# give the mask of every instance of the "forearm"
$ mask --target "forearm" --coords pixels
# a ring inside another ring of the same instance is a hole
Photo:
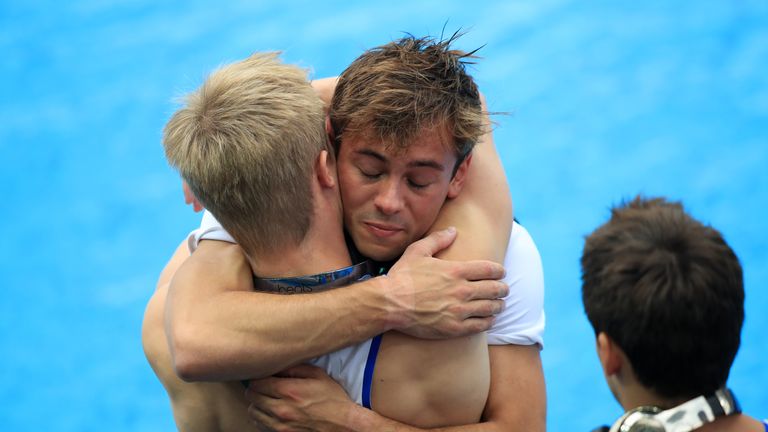
[[[348,428],[356,432],[410,432],[425,431],[464,432],[499,432],[506,431],[500,425],[492,423],[482,423],[467,425],[430,429],[423,429],[407,425],[384,417],[371,410],[357,406],[349,418]]]
[[[351,286],[322,293],[299,295],[283,295],[253,292],[249,269],[245,266],[215,265],[218,261],[207,261],[206,251],[200,248],[177,273],[172,283],[166,307],[166,327],[177,373],[187,381],[213,381],[247,379],[268,376],[298,362],[356,343],[388,330],[392,323],[382,284],[388,282],[379,277]],[[219,272],[242,274],[237,277],[223,275]]]
[[[289,366],[361,341],[388,330],[387,313],[377,303],[375,289],[355,286],[321,294],[282,296],[271,294],[240,292],[226,292],[207,299],[208,305],[189,305],[184,315],[171,316],[171,336],[177,373],[185,380],[219,381],[258,378],[271,375]],[[377,282],[368,282],[372,286]]]

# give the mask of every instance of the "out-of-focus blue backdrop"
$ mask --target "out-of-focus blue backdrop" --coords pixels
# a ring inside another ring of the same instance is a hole
[[[282,50],[284,60],[311,68],[313,77],[334,76],[365,49],[400,37],[404,31],[420,35],[467,29],[458,47],[469,50],[485,44],[474,73],[493,110],[512,113],[497,117],[496,138],[511,186],[517,215],[538,242],[545,268],[548,323],[543,359],[548,387],[548,419],[550,431],[584,430],[613,420],[621,412],[604,384],[594,352],[593,335],[581,308],[578,260],[584,236],[607,218],[609,206],[635,194],[663,195],[682,200],[695,216],[718,227],[743,261],[747,295],[743,343],[729,382],[749,414],[768,418],[768,369],[766,365],[768,230],[768,4],[764,1],[467,1],[319,2],[301,1],[167,2],[133,1],[0,2],[0,164],[2,246],[0,253],[0,431],[171,431],[175,428],[165,393],[144,359],[140,342],[141,315],[163,264],[199,217],[184,205],[177,175],[165,163],[160,144],[162,126],[176,107],[174,99],[195,88],[214,67],[262,50]]]

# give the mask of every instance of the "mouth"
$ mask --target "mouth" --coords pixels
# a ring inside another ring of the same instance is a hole
[[[372,234],[376,237],[383,238],[387,238],[395,235],[398,233],[403,231],[403,227],[396,225],[389,224],[377,222],[366,221],[362,223],[366,228],[368,232]]]

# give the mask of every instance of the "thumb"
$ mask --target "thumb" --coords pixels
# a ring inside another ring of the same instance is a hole
[[[410,245],[403,254],[403,256],[421,256],[430,257],[447,248],[453,243],[457,235],[455,227],[449,227],[445,229],[431,233],[426,237]]]

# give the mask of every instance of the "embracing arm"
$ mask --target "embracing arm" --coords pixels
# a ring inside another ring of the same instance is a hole
[[[282,372],[280,377],[272,377],[251,382],[245,396],[250,402],[249,415],[254,422],[277,430],[294,431],[316,430],[321,431],[351,430],[358,432],[415,432],[427,430],[407,425],[384,417],[351,401],[341,386],[330,378],[322,369],[307,365],[300,365]],[[492,385],[481,423],[432,429],[428,430],[450,432],[507,432],[512,431],[531,432],[544,431],[546,419],[544,382],[538,347],[534,345],[529,346],[507,345],[490,347],[490,356],[492,364]],[[521,397],[533,401],[529,404],[518,403]]]
[[[460,234],[451,246],[437,255],[441,258],[461,260],[474,259],[487,259],[503,264],[513,219],[512,201],[503,166],[495,148],[489,120],[486,115],[485,120],[487,131],[479,140],[472,152],[472,157],[468,174],[461,192],[456,198],[447,200],[432,228],[433,232],[448,226],[455,226]],[[485,98],[481,95],[483,111],[487,111]]]
[[[545,386],[538,346],[503,345],[489,347],[491,363],[491,387],[481,423],[429,430],[435,431],[472,432],[544,431],[546,423],[546,403]],[[350,429],[361,432],[370,431],[414,432],[424,430],[399,423],[382,417],[372,411],[355,404],[348,404],[347,424]]]
[[[172,281],[166,305],[166,329],[176,371],[182,379],[193,381],[211,381],[245,379],[271,375],[284,367],[329,350],[335,350],[344,345],[365,339],[388,327],[386,304],[379,288],[379,278],[355,287],[355,293],[345,287],[325,293],[286,296],[252,291],[252,276],[250,266],[238,246],[218,241],[203,241],[177,272]],[[365,315],[354,312],[359,309],[365,311]],[[344,317],[344,325],[339,325],[340,317]]]
[[[503,273],[503,266],[488,262],[461,263],[438,260],[430,256],[452,242],[456,233],[441,231],[411,245],[388,277],[379,277],[347,287],[309,295],[281,295],[253,292],[250,267],[238,246],[216,241],[204,241],[178,271],[172,281],[166,305],[166,329],[176,370],[183,379],[193,381],[241,380],[267,376],[305,360],[361,341],[391,329],[402,328],[434,337],[451,337],[485,331],[491,324],[490,316],[498,311],[499,305],[487,300],[506,295],[508,288],[500,282],[480,279],[499,279]],[[483,319],[466,319],[471,317],[487,317]]]

